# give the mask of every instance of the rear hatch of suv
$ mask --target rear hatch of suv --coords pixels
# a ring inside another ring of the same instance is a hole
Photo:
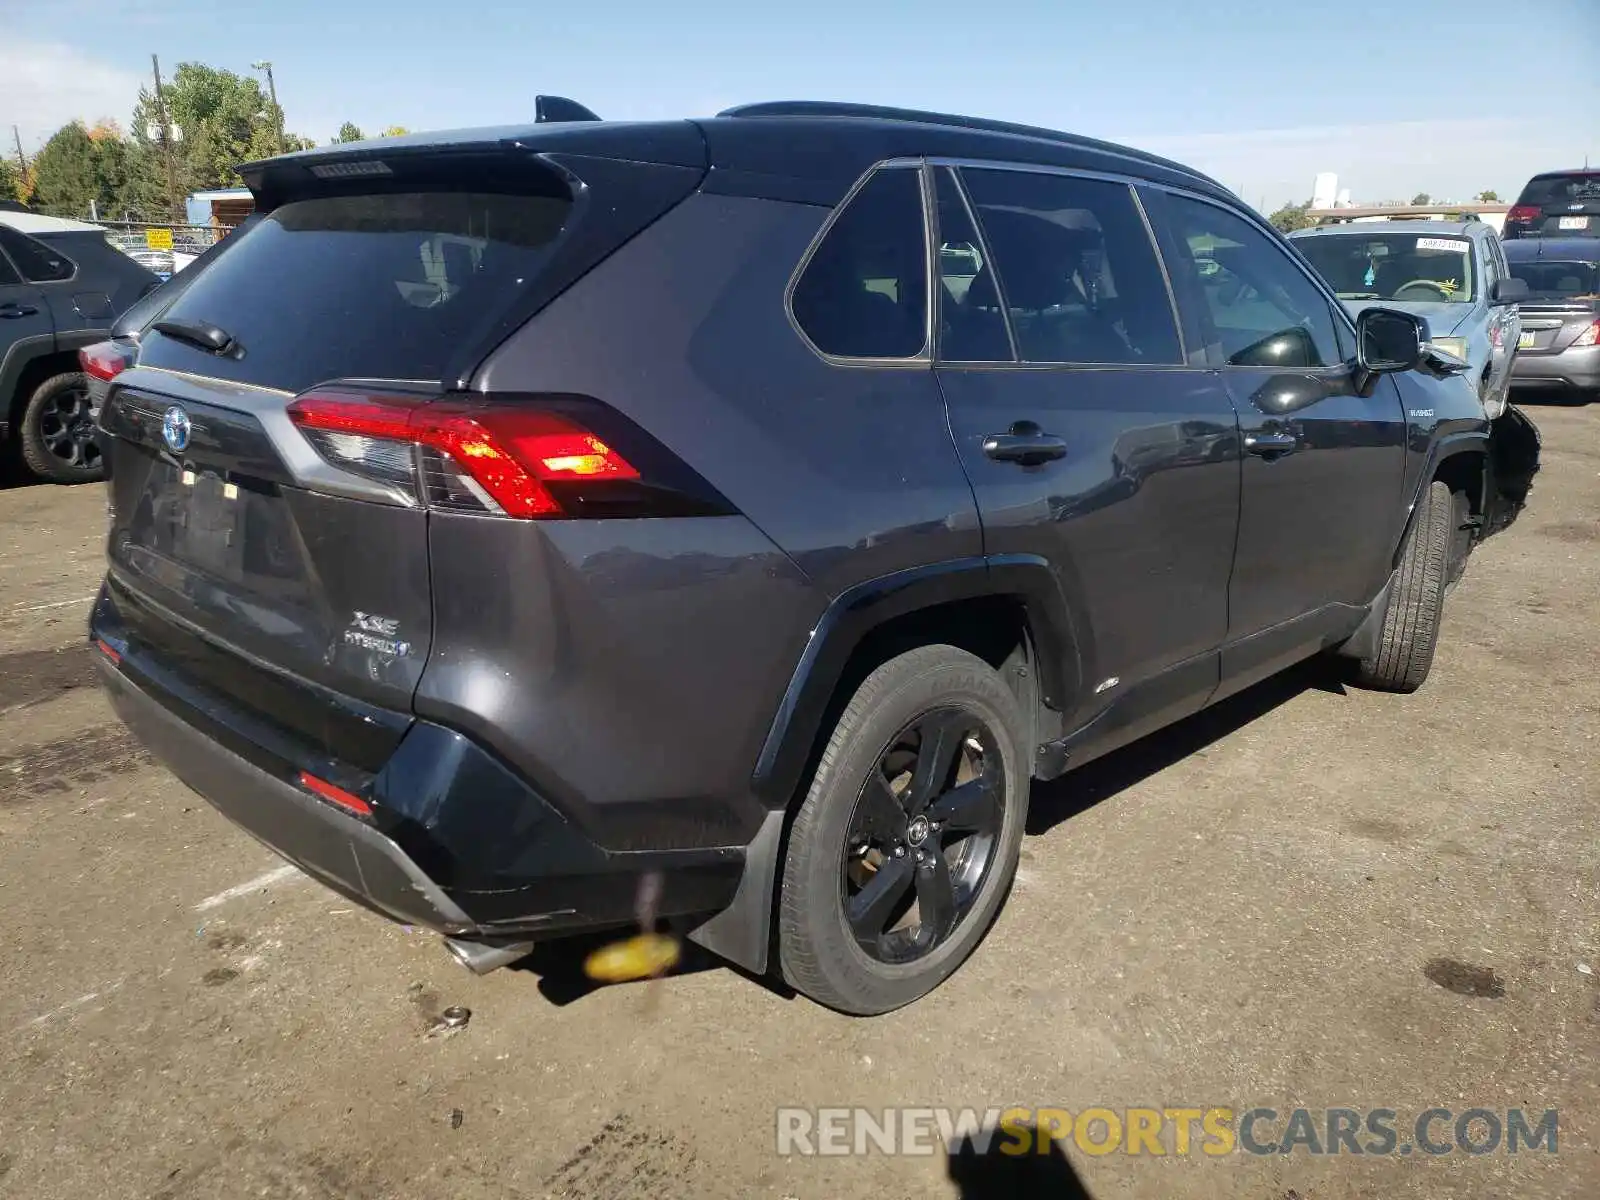
[[[108,578],[95,623],[115,652],[171,690],[199,697],[198,708],[236,711],[286,745],[289,761],[334,757],[357,772],[378,770],[408,726],[412,694],[428,657],[432,627],[427,528],[429,505],[509,512],[521,499],[481,458],[496,443],[461,390],[484,355],[572,280],[693,189],[701,177],[699,132],[685,125],[662,127],[649,141],[668,161],[654,163],[569,153],[573,127],[551,127],[542,147],[520,137],[445,147],[406,144],[276,159],[247,175],[262,215],[168,304],[139,338],[139,364],[115,377],[100,418],[113,463]],[[540,425],[545,435],[572,432],[558,420]]]
[[[1531,179],[1506,215],[1505,232],[1508,237],[1529,236],[1600,236],[1600,169],[1544,173]]]

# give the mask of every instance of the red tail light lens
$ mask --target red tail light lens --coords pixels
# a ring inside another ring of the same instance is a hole
[[[361,395],[315,391],[297,398],[288,408],[289,415],[325,457],[337,465],[396,483],[410,483],[414,493],[434,506],[533,518],[565,515],[562,505],[545,484],[564,481],[598,480],[637,481],[641,474],[620,453],[569,417],[543,409],[424,400],[419,397]],[[410,452],[419,447],[420,470]]]
[[[1600,319],[1588,325],[1571,344],[1571,348],[1590,347],[1600,344]]]
[[[1507,222],[1524,223],[1530,223],[1536,221],[1541,216],[1541,210],[1538,206],[1530,205],[1514,205],[1507,211],[1506,218]]]
[[[132,352],[111,341],[105,341],[81,348],[78,356],[81,369],[93,378],[109,382],[132,364]]]
[[[360,816],[366,817],[371,816],[373,810],[370,804],[359,796],[302,770],[298,777],[300,784],[308,790],[325,800]]]

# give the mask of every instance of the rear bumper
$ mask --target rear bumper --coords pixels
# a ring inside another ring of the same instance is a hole
[[[98,656],[105,686],[117,714],[155,757],[224,816],[337,892],[391,919],[457,936],[539,935],[633,924],[644,879],[658,879],[656,914],[664,919],[700,917],[724,910],[735,895],[745,863],[745,846],[617,852],[596,844],[551,803],[471,738],[428,722],[413,721],[386,763],[374,775],[352,770],[326,757],[302,756],[284,730],[181,673],[122,627],[109,593],[103,593],[91,622],[91,636],[108,644],[118,657]],[[359,816],[311,793],[298,783],[301,770],[330,781],[370,804],[371,816]]]
[[[1512,382],[1514,387],[1564,387],[1584,389],[1600,389],[1600,345],[1567,350],[1556,354],[1535,354],[1519,353],[1513,361]]]
[[[473,931],[475,924],[393,841],[371,825],[346,814],[225,749],[166,708],[101,657],[101,673],[114,710],[138,739],[185,784],[204,798],[221,813],[312,876],[345,895],[396,920],[452,933]]]

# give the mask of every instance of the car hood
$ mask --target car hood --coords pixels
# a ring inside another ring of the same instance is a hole
[[[1403,302],[1380,300],[1348,300],[1342,302],[1353,317],[1359,317],[1360,313],[1371,308],[1383,308],[1399,310],[1424,318],[1428,323],[1431,336],[1446,336],[1456,333],[1478,309],[1472,304],[1449,302],[1431,302],[1421,301]]]

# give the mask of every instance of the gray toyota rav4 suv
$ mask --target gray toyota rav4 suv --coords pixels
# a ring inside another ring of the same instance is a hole
[[[563,932],[631,927],[642,891],[661,920],[715,953],[848,1013],[878,1013],[916,1000],[959,967],[995,919],[1015,870],[1032,781],[1051,778],[1320,651],[1338,651],[1367,685],[1410,692],[1429,672],[1445,594],[1475,543],[1514,518],[1537,470],[1538,434],[1515,407],[1491,424],[1459,367],[1430,354],[1425,320],[1376,307],[1355,319],[1288,243],[1222,186],[1172,161],[1046,130],[922,112],[822,103],[757,104],[698,121],[617,124],[550,100],[536,124],[321,148],[244,167],[257,214],[154,306],[100,413],[110,470],[109,568],[89,632],[118,713],[162,762],[227,816],[331,887],[393,918],[439,930],[467,965],[488,970]]]

